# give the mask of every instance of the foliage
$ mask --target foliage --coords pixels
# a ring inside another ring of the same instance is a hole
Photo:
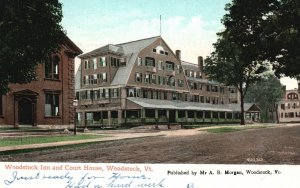
[[[268,110],[274,108],[277,101],[278,102],[282,97],[283,93],[282,86],[279,79],[277,79],[274,75],[270,74],[269,74],[264,77],[258,81],[254,83],[249,86],[248,91],[245,97],[245,101],[248,102],[253,102],[257,104],[258,104],[262,111],[262,115],[261,118],[264,122],[268,121]]]
[[[60,23],[62,19],[62,4],[57,0],[1,0],[0,5],[0,94],[6,94],[9,90],[9,83],[27,83],[35,79],[36,79],[36,66],[44,60],[52,52],[59,49],[59,45],[61,43],[65,36],[64,32]]]
[[[261,30],[261,34],[260,39],[262,44],[264,44],[262,49],[264,53],[263,58],[268,61],[272,62],[273,67],[275,71],[277,78],[283,74],[287,76],[299,78],[300,72],[300,21],[300,0],[272,0],[269,6],[272,8],[269,10],[265,10],[262,23]]]
[[[255,11],[253,9],[253,4],[247,5],[247,3],[243,6],[240,5],[240,1],[233,1],[232,4],[228,4],[225,9],[230,13],[225,15],[222,21],[226,29],[218,34],[218,39],[214,46],[215,50],[210,57],[207,57],[205,61],[206,65],[205,71],[211,79],[218,81],[227,85],[237,87],[240,94],[241,109],[241,113],[244,114],[244,97],[247,91],[249,84],[258,80],[263,72],[267,71],[267,63],[261,60],[261,51],[257,49],[257,45],[252,43],[259,38],[259,23],[256,18]],[[241,116],[241,125],[245,124],[244,116]]]

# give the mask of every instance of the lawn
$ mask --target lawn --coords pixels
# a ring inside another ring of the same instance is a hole
[[[29,137],[1,138],[0,141],[0,147],[10,146],[25,145],[33,144],[48,143],[66,141],[71,141],[82,140],[93,139],[102,138],[105,136],[101,135],[63,135],[59,136],[47,136],[33,137]]]
[[[259,129],[268,127],[266,126],[244,126],[242,127],[221,127],[217,128],[205,129],[199,130],[202,131],[206,131],[210,133],[224,133],[233,132],[246,130],[251,129]]]

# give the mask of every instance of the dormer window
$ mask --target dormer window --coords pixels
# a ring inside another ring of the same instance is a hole
[[[159,45],[160,46],[158,46],[155,48],[153,48],[153,52],[159,54],[164,55],[168,55],[168,52],[164,50],[164,48],[163,47]]]

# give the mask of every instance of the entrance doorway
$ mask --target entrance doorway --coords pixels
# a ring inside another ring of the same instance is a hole
[[[32,101],[28,98],[23,98],[19,100],[18,105],[18,114],[19,124],[22,125],[33,125],[34,122],[32,121],[34,120],[33,115],[33,105]]]

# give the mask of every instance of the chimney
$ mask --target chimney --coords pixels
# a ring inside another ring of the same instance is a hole
[[[202,76],[202,78],[205,78],[204,70],[204,66],[203,57],[202,56],[198,56],[198,67]]]
[[[176,50],[176,56],[180,61],[181,59],[181,50]]]

